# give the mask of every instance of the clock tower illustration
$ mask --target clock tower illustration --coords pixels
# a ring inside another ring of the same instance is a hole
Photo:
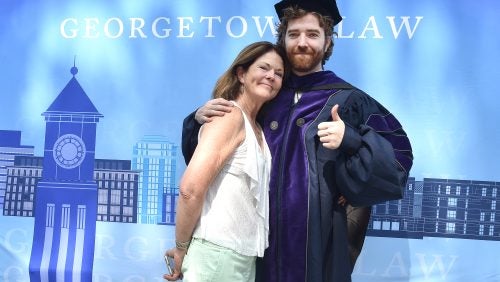
[[[96,126],[102,116],[98,111],[75,78],[78,70],[74,65],[70,70],[73,76],[44,114],[46,125],[42,178],[37,185],[35,192],[35,216],[33,242],[29,266],[30,281],[92,281],[92,275],[95,240],[97,205],[97,185],[94,179],[94,169],[96,134]]]

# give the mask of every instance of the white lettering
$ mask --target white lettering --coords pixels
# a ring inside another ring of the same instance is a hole
[[[96,29],[98,28],[96,26],[99,22],[100,21],[96,18],[86,18],[84,19],[85,23],[85,36],[84,34],[83,38],[98,38],[99,34]]]
[[[389,16],[385,18],[389,19],[388,20],[395,39],[397,39],[400,33],[403,26],[404,24],[409,39],[411,39],[413,36],[420,22],[423,18],[424,17],[420,16],[414,17],[416,18],[416,22],[412,30],[409,23],[410,16],[400,17],[402,21],[398,29],[396,31],[396,25],[394,19],[396,18],[393,16]]]
[[[94,255],[95,259],[112,259],[116,260],[118,258],[112,253],[112,248],[115,244],[114,238],[108,235],[96,234],[96,240],[95,253]]]
[[[129,282],[144,282],[146,281],[144,277],[137,275],[132,275],[127,277],[122,281]]]
[[[10,266],[5,269],[3,273],[3,277],[2,281],[25,281],[18,278],[22,277],[26,272],[26,269],[23,270],[22,268],[15,266]]]
[[[264,35],[265,30],[266,32],[267,27],[269,27],[273,35],[276,35],[277,32],[273,23],[273,17],[269,16],[267,16],[265,17],[266,21],[263,29],[261,26],[260,19],[260,17],[258,16],[254,16],[251,18],[253,18],[256,25],[256,27],[260,37],[262,38]]]
[[[166,251],[167,242],[169,242],[170,244],[171,240],[168,240],[160,238],[158,241],[159,243],[159,248],[162,252],[165,251]]]
[[[436,152],[443,156],[452,156],[464,149],[466,141],[468,137],[467,133],[460,131],[444,130],[437,132],[435,130],[431,130],[425,133],[426,139],[429,145],[430,154]],[[450,102],[454,102],[456,101],[451,100]],[[436,90],[430,90],[434,92]],[[449,175],[445,177],[450,177]]]
[[[437,267],[440,273],[443,280],[446,280],[446,278],[452,267],[458,257],[459,256],[450,256],[451,260],[449,264],[447,269],[445,269],[444,264],[442,258],[444,257],[441,255],[434,255],[434,260],[430,266],[430,267],[426,264],[425,254],[419,254],[417,253],[416,255],[419,261],[420,267],[424,275],[426,280],[428,280],[435,267]]]
[[[193,21],[192,17],[179,17],[177,18],[179,21],[179,34],[176,36],[179,38],[183,38],[188,37],[192,38],[194,34],[194,32],[192,32],[188,35],[186,35],[184,34],[184,30],[189,30],[190,28],[189,24],[184,24],[184,21],[187,20],[191,23],[193,23]]]
[[[145,22],[143,18],[129,18],[131,25],[130,35],[129,38],[137,38],[136,33],[135,35],[136,30],[140,35],[141,38],[147,38],[142,29],[145,25]],[[136,23],[138,23],[138,26],[136,26]]]
[[[69,29],[70,33],[71,34],[66,33],[66,25],[69,21],[70,22],[74,25],[77,25],[78,23],[76,19],[72,18],[67,18],[61,22],[60,28],[60,32],[63,37],[68,39],[77,37],[78,35],[78,29],[76,28]]]
[[[124,249],[125,256],[129,259],[137,261],[142,260],[146,260],[148,253],[146,250],[148,245],[148,241],[144,238],[135,236],[137,237],[132,237],[127,240],[125,244]]]
[[[338,36],[336,37],[341,38],[353,38],[354,36],[354,31],[353,31],[348,35],[344,35],[343,32],[343,24],[344,20],[342,20],[337,26],[337,30]],[[345,19],[345,17],[342,18]]]
[[[365,260],[363,255],[362,255],[360,256],[359,256],[356,262],[355,267],[353,273],[354,274],[362,276],[375,276],[376,272],[377,274],[377,269],[374,268],[373,270],[369,271],[363,271],[363,270],[365,266]]]
[[[206,33],[205,37],[215,37],[213,34],[213,19],[218,20],[219,23],[221,23],[221,18],[220,16],[216,17],[207,17],[203,16],[200,18],[200,22],[201,24],[204,20],[208,20],[207,35]]]
[[[79,37],[87,39],[94,39],[102,37],[110,39],[116,39],[126,36],[131,39],[146,39],[150,37],[162,39],[171,37],[172,30],[177,31],[176,38],[193,38],[198,35],[207,38],[215,38],[217,24],[223,24],[225,28],[225,36],[233,38],[240,38],[246,36],[252,27],[260,38],[264,37],[268,34],[276,35],[276,27],[273,22],[273,16],[252,16],[253,26],[249,26],[248,18],[240,16],[231,16],[225,23],[220,16],[200,16],[197,23],[193,17],[177,17],[175,22],[171,23],[171,19],[167,17],[157,17],[148,22],[148,20],[140,17],[131,17],[127,20],[117,17],[101,19],[97,18],[67,18],[61,21],[59,31],[62,37],[68,39],[75,39]],[[337,25],[337,39],[365,39],[369,38],[376,39],[383,39],[384,37],[381,32],[388,25],[395,39],[400,38],[405,32],[410,40],[414,37],[423,17],[417,16],[413,18],[409,16],[400,16],[399,22],[395,16],[387,16],[383,26],[379,26],[380,21],[371,15],[360,33],[353,29],[347,28],[345,19]],[[200,28],[207,28],[204,34],[197,32]],[[175,27],[169,28],[172,23]]]
[[[160,17],[158,18],[157,18],[153,21],[152,28],[153,35],[158,38],[166,38],[170,36],[170,33],[171,29],[170,29],[165,28],[161,30],[165,33],[163,34],[159,34],[158,31],[157,26],[158,22],[163,21],[167,23],[168,26],[170,23],[170,18]]]
[[[27,232],[25,230],[21,229],[10,229],[5,235],[5,239],[4,241],[5,247],[9,249],[11,252],[20,253],[28,253],[30,248],[28,244],[27,236]]]
[[[97,273],[94,272],[93,274],[92,281],[95,282],[112,282],[112,277],[108,275]]]
[[[228,21],[226,25],[226,31],[228,35],[234,38],[240,38],[244,36],[246,34],[247,30],[247,23],[245,19],[243,17],[239,16],[232,16]],[[232,31],[231,27],[233,20],[234,20],[236,19],[240,20],[242,27],[242,31],[239,35],[235,35]]]
[[[393,257],[386,270],[382,275],[382,276],[387,277],[391,277],[391,269],[396,268],[396,272],[398,269],[400,274],[395,276],[402,277],[408,277],[408,272],[406,271],[407,267],[405,264],[401,254],[401,252],[397,252]]]
[[[161,277],[161,273],[156,273],[152,272],[149,276],[150,277],[140,274],[131,274],[125,277],[121,280],[119,281],[129,281],[133,282],[138,281],[151,281],[164,282],[165,280]],[[111,276],[106,274],[96,273],[94,271],[92,279],[93,282],[110,282],[114,281],[112,277]],[[19,280],[14,280],[17,281]]]
[[[123,33],[124,28],[123,26],[123,22],[118,18],[111,18],[107,20],[104,25],[104,33],[106,36],[106,37],[114,39],[120,37]],[[118,32],[114,35],[111,34],[109,30],[109,27],[112,22],[113,22],[116,21],[118,25]]]
[[[365,34],[368,31],[373,31],[374,34],[372,38],[378,39],[382,39],[383,38],[380,33],[374,16],[371,16],[369,19],[362,32],[360,36],[359,34],[358,38],[362,39],[366,39],[367,38]]]

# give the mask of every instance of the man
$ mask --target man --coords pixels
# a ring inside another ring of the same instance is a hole
[[[332,72],[323,70],[323,66],[333,52],[333,27],[342,20],[334,0],[283,0],[274,6],[281,21],[278,30],[278,44],[285,47],[292,69],[292,74],[276,98],[262,110],[260,119],[273,159],[270,186],[270,242],[263,259],[257,263],[257,281],[350,281],[355,260],[361,248],[366,230],[371,205],[385,201],[401,198],[413,159],[410,142],[396,118],[379,103],[362,91],[346,83]],[[196,118],[199,122],[209,122],[212,117],[231,110],[223,100],[213,100],[197,111]],[[193,113],[185,119],[183,135],[183,152],[189,161],[189,152],[196,143],[196,124]],[[348,227],[346,209],[357,215],[352,217],[360,225]],[[346,201],[354,206],[365,207],[356,209],[345,205]]]

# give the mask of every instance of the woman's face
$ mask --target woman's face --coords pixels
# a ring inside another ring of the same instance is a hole
[[[242,69],[238,69],[238,77],[244,88],[244,92],[249,94],[256,99],[261,99],[265,101],[269,101],[276,96],[281,87],[284,74],[284,66],[282,58],[273,50],[266,53],[260,57],[250,66],[246,72]]]

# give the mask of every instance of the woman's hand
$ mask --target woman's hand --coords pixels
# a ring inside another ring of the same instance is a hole
[[[184,258],[187,252],[188,251],[177,248],[172,248],[165,253],[166,256],[173,258],[174,262],[174,265],[171,265],[173,271],[172,274],[165,274],[164,273],[163,278],[169,281],[175,281],[179,279],[182,279],[182,274],[181,269]]]

